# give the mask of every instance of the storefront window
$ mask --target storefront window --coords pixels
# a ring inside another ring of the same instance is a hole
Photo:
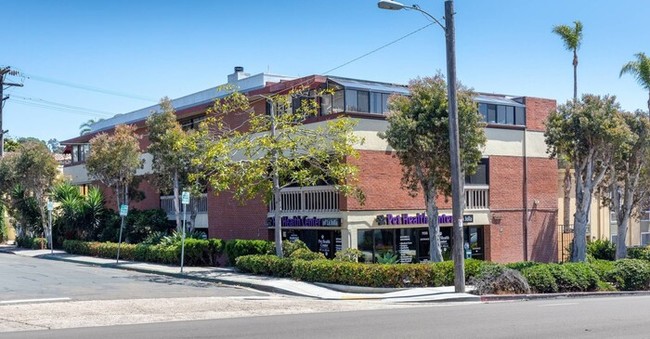
[[[398,255],[398,263],[407,263],[428,262],[430,254],[430,241],[428,228],[421,228],[389,229],[359,230],[357,234],[357,248],[361,251],[366,262],[377,262],[389,256]],[[464,227],[464,239],[467,244],[468,251],[466,257],[484,260],[484,239],[482,226]],[[443,257],[444,260],[451,260],[452,254],[452,227],[442,227],[440,231],[440,244]]]
[[[312,252],[320,252],[328,258],[334,258],[336,251],[340,250],[342,245],[341,232],[337,230],[325,230],[303,229],[288,229],[283,231],[283,240],[288,240],[292,242],[298,240],[303,241]]]

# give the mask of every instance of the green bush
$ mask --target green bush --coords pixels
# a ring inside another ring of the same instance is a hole
[[[269,275],[281,277],[289,277],[291,274],[293,259],[287,258],[280,258],[274,255],[248,255],[244,256],[241,256],[236,259],[236,268],[243,272],[262,275]]]
[[[650,261],[650,247],[631,247],[627,249],[627,258],[632,259],[640,259]]]
[[[301,248],[294,250],[288,257],[292,259],[307,260],[307,261],[314,260],[326,259],[326,258],[323,253],[317,252],[313,252],[306,248]]]
[[[593,256],[594,259],[601,260],[615,260],[616,248],[615,244],[608,240],[607,239],[603,240],[598,239],[587,244],[587,254]]]
[[[128,260],[150,262],[176,265],[180,263],[181,248],[181,244],[163,245],[132,244],[122,243],[120,249],[120,258],[124,260]],[[186,239],[184,264],[189,266],[208,265],[217,265],[217,260],[223,249],[223,241],[219,239],[191,239]],[[85,242],[73,240],[66,240],[63,244],[63,248],[67,253],[106,258],[116,258],[118,244],[107,242],[102,243],[98,242]]]
[[[363,252],[357,249],[351,248],[346,248],[346,249],[339,251],[336,252],[334,260],[338,261],[351,262],[358,262],[364,258],[363,256]]]
[[[309,250],[308,246],[302,241],[298,239],[292,242],[287,240],[282,241],[283,254],[285,257],[289,257],[297,250],[302,249]]]
[[[644,260],[636,259],[622,259],[614,262],[614,268],[611,272],[607,280],[613,283],[617,289],[626,291],[641,290],[648,290],[650,287],[650,263]]]
[[[505,264],[506,268],[513,269],[518,271],[522,271],[523,269],[539,265],[542,263],[530,261],[523,261],[521,262],[517,262]]]
[[[237,257],[247,255],[257,255],[274,254],[274,243],[269,241],[261,240],[250,240],[234,239],[226,242],[224,250],[227,257],[229,265],[235,265]]]
[[[558,286],[551,270],[547,265],[536,265],[538,266],[533,266],[523,269],[521,273],[527,280],[532,291],[539,293],[554,293],[558,292]]]
[[[531,290],[529,284],[519,271],[505,267],[507,266],[496,264],[490,265],[483,265],[479,274],[471,278],[470,283],[474,285],[476,293],[480,295],[487,294],[525,294],[530,293]]]
[[[556,277],[560,291],[567,292],[576,292],[593,291],[597,290],[600,279],[598,275],[588,263],[564,263],[559,266],[563,269],[557,273],[559,273],[564,277],[570,277],[567,279],[562,279]]]
[[[593,260],[589,262],[589,264],[595,273],[599,276],[600,280],[605,281],[611,276],[611,272],[615,269],[615,262],[607,260]]]
[[[43,238],[35,237],[24,236],[20,236],[16,238],[16,244],[18,247],[30,249],[47,249],[49,245],[47,239]]]

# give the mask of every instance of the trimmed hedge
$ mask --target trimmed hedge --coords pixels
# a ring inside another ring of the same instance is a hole
[[[531,266],[522,270],[522,273],[527,280],[532,290],[541,293],[573,292],[596,291],[600,280],[599,276],[593,268],[587,263],[565,263],[561,264],[547,264]]]
[[[379,264],[369,264],[322,259],[314,260],[306,260],[290,258],[279,258],[274,255],[249,255],[237,257],[236,266],[240,271],[248,273],[286,277],[309,282],[319,282],[370,287],[417,287],[444,286],[453,285],[454,281],[453,270],[453,262],[448,261],[440,263],[399,265]],[[466,263],[466,275],[471,277],[478,273],[485,264],[483,261],[468,259]],[[297,256],[303,250],[297,250],[291,257]]]
[[[134,244],[122,243],[120,246],[120,258],[124,260],[148,262],[176,265],[180,263],[181,247],[181,243],[175,243],[171,245],[158,245]],[[184,264],[190,266],[198,266],[217,265],[217,260],[223,250],[223,241],[219,239],[195,239],[189,238],[185,240],[185,257]],[[102,242],[86,242],[74,240],[66,240],[63,244],[63,248],[67,253],[106,258],[116,258],[118,243]]]
[[[24,236],[20,236],[16,238],[16,244],[18,247],[30,249],[46,249],[50,247],[46,238],[34,237]]]
[[[625,291],[642,290],[646,290],[650,289],[650,263],[644,260],[636,259],[622,259],[614,262],[614,269],[609,273],[607,281],[612,282],[617,289]]]
[[[233,265],[234,266],[238,257],[246,255],[265,255],[274,253],[274,243],[269,241],[261,240],[250,240],[234,239],[226,242],[224,250],[228,260],[229,265]]]

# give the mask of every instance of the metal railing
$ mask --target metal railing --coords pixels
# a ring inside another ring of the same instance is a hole
[[[174,196],[173,195],[169,196],[160,196],[160,205],[163,210],[169,215],[175,215],[174,206]],[[207,194],[205,193],[198,197],[198,213],[207,213],[208,209],[207,198]],[[197,199],[193,195],[190,199],[190,205],[188,205],[188,214],[193,199]],[[182,213],[182,205],[180,205],[180,210]]]
[[[332,186],[312,186],[310,187],[292,187],[282,189],[281,193],[282,211],[289,213],[299,213],[310,212],[314,213],[327,212],[336,212],[340,210],[339,201],[340,193]],[[272,200],[269,207],[269,212],[275,211],[275,204]]]
[[[466,183],[465,187],[465,209],[470,210],[485,210],[489,209],[489,185],[467,185]]]

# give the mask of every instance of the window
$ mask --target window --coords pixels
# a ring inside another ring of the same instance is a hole
[[[488,123],[510,125],[518,125],[525,126],[525,107],[492,104],[484,103],[479,103],[479,113],[483,116],[483,120]]]
[[[326,94],[321,97],[321,102],[320,107],[321,111],[321,115],[326,115],[332,113],[332,95],[330,94]]]
[[[72,163],[83,162],[85,162],[87,157],[88,156],[90,147],[89,144],[84,144],[80,145],[73,145],[72,148]]]
[[[358,111],[357,106],[357,92],[356,90],[352,90],[346,89],[345,92],[345,111],[349,112],[352,111]]]
[[[197,129],[200,123],[206,119],[205,115],[200,115],[202,116],[199,116],[183,120],[180,122],[181,126],[184,130]]]
[[[471,175],[467,175],[465,178],[465,184],[484,185],[489,185],[488,166],[488,160],[489,159],[485,158],[480,160],[475,174]]]
[[[345,108],[344,105],[344,92],[341,90],[334,92],[333,97],[332,113],[338,113],[343,112]]]
[[[357,91],[357,111],[360,112],[369,112],[369,92],[365,91]]]

